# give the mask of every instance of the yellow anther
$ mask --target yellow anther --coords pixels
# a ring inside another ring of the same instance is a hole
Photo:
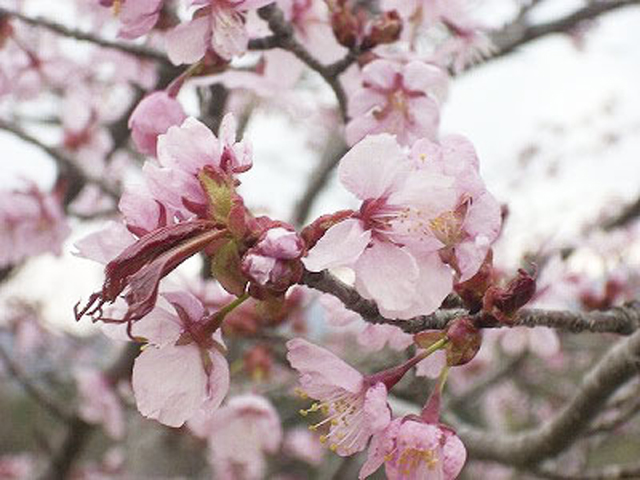
[[[321,435],[319,438],[320,443],[324,444],[325,443],[326,443],[328,439],[326,435]]]
[[[308,398],[308,394],[303,390],[299,388],[295,388],[294,391],[294,393],[302,399],[306,399]]]
[[[113,14],[114,16],[118,16],[120,13],[122,4],[122,0],[114,0],[112,7]]]
[[[329,447],[332,452],[336,452],[338,447],[338,445],[334,443],[335,444],[331,444],[330,447]]]
[[[299,409],[299,414],[304,417],[306,417],[307,416],[309,412],[307,410],[301,409],[300,411]]]

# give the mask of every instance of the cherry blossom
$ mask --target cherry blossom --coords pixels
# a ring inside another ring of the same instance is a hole
[[[315,271],[337,266],[352,266],[356,274],[356,287],[361,295],[375,300],[384,315],[400,318],[429,313],[439,306],[452,287],[452,271],[440,261],[437,252],[442,245],[429,228],[429,222],[455,207],[456,197],[452,177],[424,170],[414,170],[403,150],[392,136],[384,134],[366,138],[347,153],[339,165],[339,175],[342,183],[363,202],[359,212],[352,218],[343,221],[330,228],[303,260],[307,269]],[[388,282],[390,277],[398,281]]]
[[[179,102],[163,91],[153,93],[142,100],[131,114],[128,125],[131,130],[131,135],[138,150],[143,154],[156,156],[157,136],[165,133],[169,127],[180,124],[187,118]]]
[[[276,227],[267,230],[257,244],[246,253],[242,261],[242,266],[247,276],[262,286],[269,286],[273,288],[286,290],[292,282],[288,280],[292,275],[298,277],[301,272],[299,264],[294,261],[300,258],[304,251],[304,243],[295,231],[282,227]]]
[[[319,411],[327,418],[311,427],[313,431],[327,428],[328,432],[320,437],[321,441],[328,443],[330,449],[342,456],[348,456],[365,449],[370,436],[385,428],[390,420],[390,412],[387,403],[387,388],[381,380],[374,383],[329,351],[298,338],[287,342],[287,358],[292,366],[300,373],[301,395],[308,396],[318,401],[309,409],[301,412],[305,415]]]
[[[164,0],[100,0],[101,4],[112,8],[123,24],[118,34],[121,38],[133,39],[146,34],[153,28],[159,19]]]
[[[196,433],[208,439],[211,463],[219,478],[230,479],[240,478],[250,480],[264,478],[265,464],[265,454],[275,454],[280,447],[283,435],[281,421],[277,412],[269,400],[261,395],[245,394],[230,398],[225,405],[211,414],[197,420]],[[192,429],[196,422],[189,422]]]
[[[362,71],[362,87],[353,93],[349,102],[349,112],[351,120],[346,127],[346,139],[351,146],[369,134],[375,134],[384,132],[396,134],[400,144],[411,144],[416,140],[423,137],[436,138],[439,122],[439,113],[438,98],[444,95],[448,81],[446,73],[438,67],[419,61],[413,61],[404,65],[385,59],[380,59],[367,64]]]
[[[32,255],[48,252],[60,255],[62,244],[70,231],[58,194],[43,192],[34,185],[25,190],[5,191],[0,191],[0,268],[13,265]]]
[[[125,429],[123,409],[112,386],[106,377],[96,370],[83,369],[76,372],[76,377],[81,400],[80,409],[80,414],[85,421],[92,423],[98,423],[103,424],[106,432],[114,439],[121,439],[124,435]]]
[[[384,463],[388,480],[394,480],[454,480],[460,472],[466,459],[466,451],[464,445],[454,432],[444,425],[428,423],[416,416],[408,416],[392,421],[384,431],[374,436],[369,451],[368,457],[359,474],[360,479],[366,478],[372,474]]]
[[[245,26],[243,12],[256,9],[273,2],[275,0],[241,0],[237,1],[223,0],[192,0],[191,5],[199,7],[194,14],[191,21],[180,24],[167,34],[166,43],[168,56],[174,64],[194,63],[202,58],[210,48],[219,56],[225,59],[230,59],[235,56],[243,54],[247,48],[249,36]]]
[[[171,427],[179,427],[202,410],[213,411],[221,404],[229,388],[229,368],[223,353],[224,349],[219,333],[214,335],[210,332],[211,318],[206,315],[203,306],[195,297],[185,292],[172,292],[163,295],[173,308],[175,313],[158,306],[154,311],[134,326],[133,334],[149,343],[136,360],[133,369],[132,384],[138,408],[141,414]]]

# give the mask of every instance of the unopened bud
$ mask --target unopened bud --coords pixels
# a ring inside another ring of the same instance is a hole
[[[393,10],[379,15],[373,22],[371,26],[370,32],[363,41],[361,47],[363,49],[369,49],[381,44],[385,44],[392,43],[398,40],[402,31],[403,26],[401,18],[395,10]]]
[[[535,278],[524,270],[520,269],[517,276],[504,288],[493,286],[489,288],[485,294],[483,301],[483,309],[488,313],[492,315],[499,321],[506,324],[512,324],[519,309],[529,302],[534,296],[536,289],[536,283]]]
[[[446,348],[447,365],[451,366],[456,366],[463,365],[471,361],[477,355],[482,343],[482,333],[474,324],[470,317],[465,316],[457,319],[452,322],[447,329],[446,335],[449,342]]]

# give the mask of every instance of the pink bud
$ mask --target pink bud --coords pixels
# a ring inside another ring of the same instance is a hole
[[[129,127],[132,131],[132,137],[137,148],[140,152],[146,155],[156,155],[156,151],[157,139],[159,135],[166,133],[169,127],[180,124],[185,120],[186,116],[179,102],[164,91],[157,91],[144,98],[137,106],[134,110],[129,120]]]

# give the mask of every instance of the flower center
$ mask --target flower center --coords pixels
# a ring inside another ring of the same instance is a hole
[[[311,413],[319,412],[326,417],[321,421],[308,427],[313,433],[321,429],[329,431],[320,436],[320,442],[329,445],[330,450],[343,452],[348,455],[353,452],[353,449],[363,433],[364,408],[364,395],[360,393],[356,394],[350,392],[338,391],[333,395],[319,402],[312,403],[311,408],[300,410],[300,414],[305,417]],[[303,398],[308,398],[308,394],[298,389],[297,394]]]
[[[405,448],[394,463],[402,475],[410,475],[426,468],[428,470],[434,470],[438,463],[434,450],[426,450],[415,448]],[[391,461],[388,455],[384,460]]]

